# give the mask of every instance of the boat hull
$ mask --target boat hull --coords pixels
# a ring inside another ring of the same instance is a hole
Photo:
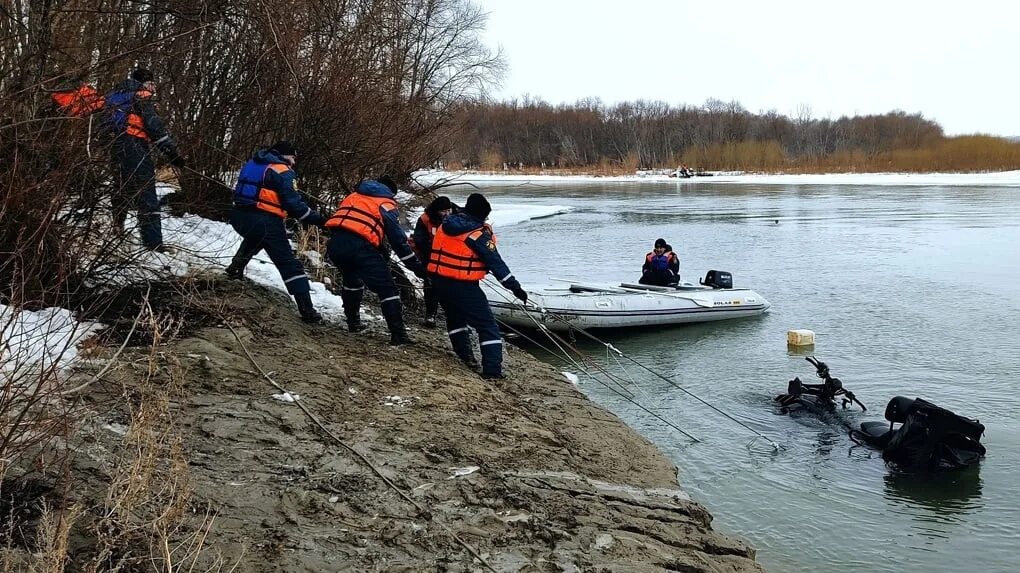
[[[765,299],[750,289],[702,289],[667,292],[630,292],[610,286],[604,291],[573,292],[569,289],[551,289],[529,292],[529,304],[527,310],[506,290],[486,284],[485,290],[495,318],[514,327],[537,328],[541,325],[555,331],[565,331],[571,329],[639,328],[725,320],[758,316],[767,311],[770,305]]]

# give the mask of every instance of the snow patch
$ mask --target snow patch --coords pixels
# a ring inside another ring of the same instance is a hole
[[[529,221],[529,220],[545,218],[572,211],[574,207],[559,205],[537,205],[515,204],[494,204],[488,220],[498,233],[499,228]],[[424,208],[413,208],[408,211],[410,221],[415,222],[424,212]]]
[[[446,479],[452,479],[469,475],[478,471],[481,468],[478,466],[465,466],[467,467],[453,468],[448,468],[454,473]]]
[[[569,206],[553,205],[531,205],[512,204],[508,205],[494,205],[488,221],[496,228],[517,224],[531,220],[544,218],[569,212],[574,208]]]
[[[112,267],[99,279],[114,284],[128,284],[158,279],[169,274],[173,276],[187,276],[199,271],[222,271],[230,262],[242,239],[228,223],[213,221],[194,215],[185,215],[180,217],[164,216],[162,222],[164,241],[177,250],[171,254],[144,251],[135,255],[131,265]],[[286,287],[277,269],[265,252],[259,252],[246,267],[245,276],[251,281],[286,293]],[[342,299],[328,290],[323,282],[310,281],[312,299],[318,311],[328,320],[344,320]],[[322,261],[318,254],[305,251],[313,266],[321,265]],[[159,184],[158,189],[165,191],[169,186]],[[369,314],[370,321],[376,318]]]
[[[114,422],[112,422],[102,426],[102,428],[118,435],[122,436],[126,435],[129,429],[126,425]]]
[[[284,392],[280,394],[275,394],[271,395],[272,398],[279,401],[292,403],[297,401],[300,399],[300,395],[288,392]]]
[[[615,176],[573,175],[537,175],[431,171],[419,171],[413,175],[425,184],[444,179],[452,179],[462,182],[487,183],[512,182],[516,184],[529,182],[592,183],[623,182],[654,182],[692,185],[699,183],[710,183],[776,185],[851,185],[884,186],[993,186],[1020,187],[1020,170],[1013,171],[982,173],[877,173],[813,174],[750,174],[738,172],[714,172],[711,177],[675,178],[660,172],[640,172],[633,175]]]
[[[6,377],[13,378],[32,372],[44,372],[50,369],[63,370],[71,367],[78,359],[78,345],[104,327],[102,324],[77,320],[69,310],[53,307],[36,311],[18,310],[0,304],[0,372]]]
[[[394,395],[392,396],[387,396],[384,405],[387,406],[392,406],[403,407],[411,405],[414,399],[410,397],[402,397],[398,395]]]

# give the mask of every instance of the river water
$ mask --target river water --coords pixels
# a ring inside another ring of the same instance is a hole
[[[710,268],[732,271],[735,285],[751,287],[774,305],[764,317],[603,336],[627,354],[652,367],[783,445],[778,454],[749,432],[660,379],[634,368],[615,371],[631,378],[636,399],[702,440],[696,444],[593,380],[582,377],[579,387],[661,448],[678,465],[681,484],[712,511],[717,529],[746,539],[759,549],[759,559],[770,571],[1015,571],[1020,565],[1020,396],[1020,189],[1000,187],[948,187],[714,184],[702,181],[669,183],[486,185],[481,188],[494,204],[569,205],[572,212],[497,229],[502,254],[526,288],[550,284],[549,277],[572,277],[589,281],[637,281],[643,257],[658,236],[668,240],[681,257],[683,279],[694,282]],[[813,420],[779,415],[771,400],[795,375],[814,383],[813,368],[786,346],[786,331],[804,327],[818,332],[815,352],[870,409],[851,416],[852,421],[881,420],[885,405],[892,396],[922,397],[985,424],[988,457],[974,470],[931,478],[892,475],[877,454],[852,443],[844,432]],[[563,361],[535,351],[541,358],[563,366]],[[605,358],[604,350],[587,344],[592,354]]]

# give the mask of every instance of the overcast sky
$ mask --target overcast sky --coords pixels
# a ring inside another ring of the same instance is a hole
[[[644,99],[701,105],[709,98],[740,101],[751,112],[773,109],[794,116],[801,104],[809,105],[814,117],[877,113],[899,109],[937,120],[948,134],[983,132],[1000,135],[1020,135],[1020,7],[1020,2],[973,0],[955,2],[900,0],[839,2],[816,1],[570,0],[476,0],[490,14],[486,39],[493,48],[501,46],[509,67],[502,86],[492,94],[501,98],[530,94],[556,104],[594,95],[607,103]]]

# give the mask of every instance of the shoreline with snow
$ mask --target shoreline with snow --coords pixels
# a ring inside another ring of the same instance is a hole
[[[1020,170],[1000,172],[978,173],[842,173],[820,174],[756,174],[737,172],[713,172],[711,176],[698,176],[690,178],[669,177],[668,172],[639,172],[632,175],[615,176],[548,174],[536,175],[492,172],[423,170],[414,173],[413,178],[424,185],[446,180],[465,183],[488,184],[506,183],[523,184],[542,182],[553,182],[574,184],[625,183],[665,183],[691,185],[702,183],[774,185],[851,185],[874,186],[987,186],[1020,187]]]
[[[36,311],[16,309],[0,304],[0,373],[11,377],[31,371],[52,369],[61,375],[78,363],[78,346],[105,327],[101,324],[79,319],[72,311],[60,308],[49,308]],[[135,262],[131,266],[113,265],[106,269],[99,269],[97,276],[110,284],[133,284],[172,276],[183,277],[202,272],[222,272],[239,246],[241,238],[228,223],[213,221],[194,215],[172,216],[162,213],[162,227],[167,243],[177,248],[177,253],[169,254],[144,251],[124,254],[133,256]],[[573,207],[558,205],[536,205],[502,204],[494,207],[489,220],[498,228],[569,212]],[[344,321],[342,298],[331,291],[328,283],[310,278],[312,301],[328,322]],[[246,268],[245,277],[255,283],[285,293],[286,287],[275,266],[263,250],[255,256]],[[323,264],[318,253],[314,251],[299,252],[316,268]],[[363,320],[376,321],[382,319],[367,308],[362,308]],[[173,186],[160,183],[157,187],[160,195],[174,192]],[[134,227],[135,215],[130,214],[127,221],[128,228]],[[416,219],[423,209],[411,209]],[[402,191],[404,202],[413,196]]]

